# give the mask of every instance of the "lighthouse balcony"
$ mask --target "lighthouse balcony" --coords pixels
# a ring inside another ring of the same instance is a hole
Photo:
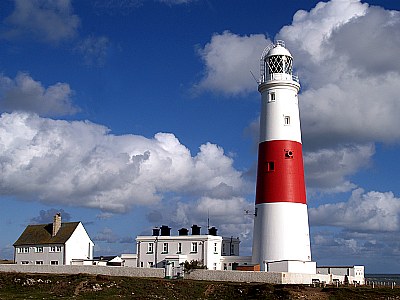
[[[294,81],[298,83],[299,83],[299,77],[296,75],[289,74],[285,73],[274,73],[270,74],[267,74],[261,78],[261,82],[259,83],[263,83],[269,81]]]

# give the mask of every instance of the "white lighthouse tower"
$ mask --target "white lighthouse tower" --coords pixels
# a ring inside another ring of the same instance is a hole
[[[261,270],[266,271],[306,273],[316,273],[316,263],[311,261],[309,230],[304,175],[298,96],[300,85],[297,77],[292,75],[293,60],[292,56],[282,41],[278,41],[264,49],[261,58],[261,77],[258,88],[261,96],[260,137],[258,155],[258,162],[252,260],[254,264],[260,264]]]

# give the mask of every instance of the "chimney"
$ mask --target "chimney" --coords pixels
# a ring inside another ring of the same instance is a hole
[[[170,236],[170,232],[171,228],[167,227],[169,226],[163,225],[160,228],[161,232],[161,236]]]
[[[202,228],[194,224],[191,228],[192,228],[192,235],[200,235],[200,229]]]
[[[188,234],[188,229],[186,228],[182,228],[178,230],[179,236],[187,236]]]
[[[56,235],[61,227],[61,213],[57,213],[54,217],[53,219],[53,223],[52,234],[53,237],[56,236]]]
[[[154,227],[156,228],[153,228],[152,232],[152,236],[159,236],[160,232],[160,229],[158,227]]]
[[[210,235],[217,236],[217,228],[216,227],[212,227],[208,229],[208,234]]]

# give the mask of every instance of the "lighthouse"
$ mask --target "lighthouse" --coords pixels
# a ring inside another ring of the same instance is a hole
[[[257,174],[252,260],[253,264],[259,264],[262,271],[292,272],[301,273],[315,273],[316,263],[311,262],[311,256],[308,217],[303,162],[298,93],[300,88],[299,80],[293,73],[293,58],[291,54],[286,48],[283,41],[278,41],[264,49],[260,59],[261,77],[258,86],[258,90],[261,94],[260,133]]]

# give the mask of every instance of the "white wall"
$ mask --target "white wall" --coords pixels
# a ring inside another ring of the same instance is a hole
[[[65,264],[70,265],[73,259],[93,259],[93,251],[94,243],[92,242],[83,226],[80,222],[71,236],[65,244]]]
[[[212,270],[214,267],[218,270],[222,269],[220,264],[222,236],[200,235],[188,235],[186,236],[139,236],[136,238],[137,244],[138,266],[149,267],[150,262],[154,264],[157,260],[157,267],[164,267],[166,257],[175,256],[174,260],[179,259],[185,255],[185,259],[189,262],[193,260],[203,261],[207,268]],[[148,247],[149,243],[153,243],[153,252],[148,254]],[[192,243],[197,243],[197,252],[192,252]],[[168,243],[168,252],[164,252],[164,243]],[[181,243],[181,252],[178,252],[178,244]],[[216,245],[216,252],[215,249],[215,243]]]
[[[271,272],[288,272],[295,273],[312,274],[316,274],[316,262],[296,261],[281,261],[279,262],[275,262],[267,263],[267,270]]]
[[[121,258],[123,261],[123,266],[130,267],[137,267],[137,254],[121,254]]]

